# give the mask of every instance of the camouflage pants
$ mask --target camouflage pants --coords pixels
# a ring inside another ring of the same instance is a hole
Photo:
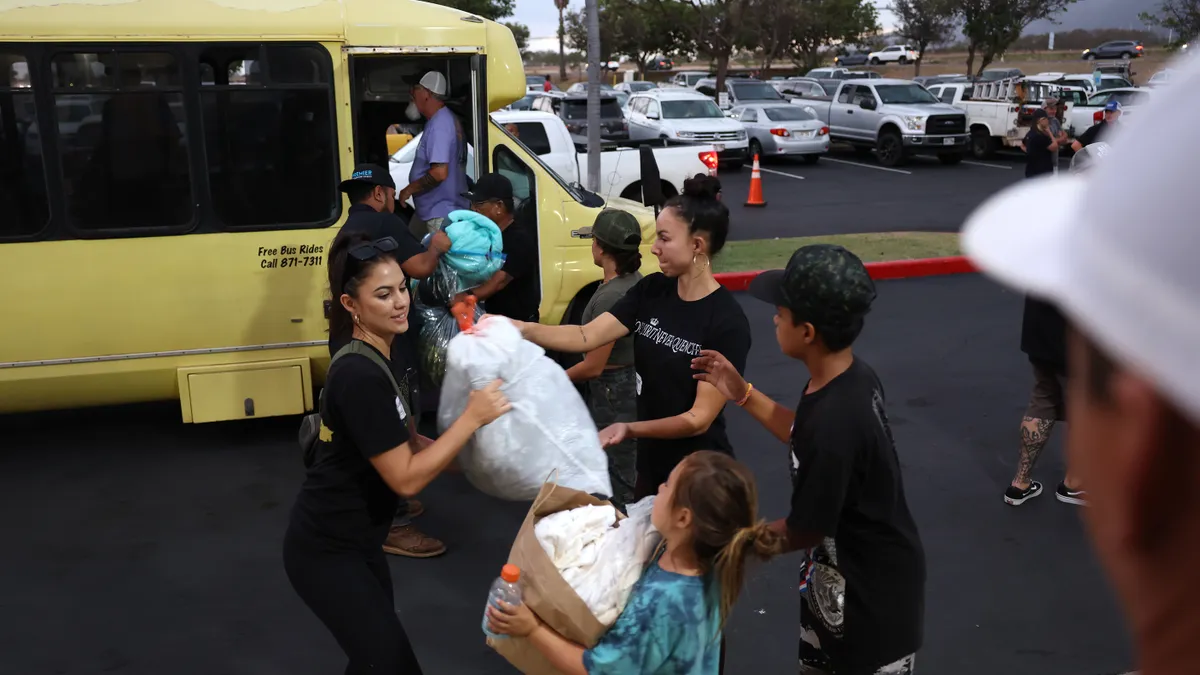
[[[588,396],[590,410],[597,427],[601,429],[618,422],[633,422],[637,420],[636,370],[630,366],[603,371],[599,377],[588,382]],[[626,505],[632,502],[636,477],[636,440],[629,439],[607,450],[610,477],[614,494],[611,502],[620,510],[625,511]]]

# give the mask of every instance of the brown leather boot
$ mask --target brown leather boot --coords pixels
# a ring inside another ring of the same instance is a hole
[[[385,552],[389,554],[414,558],[427,558],[439,556],[447,550],[444,543],[423,533],[411,524],[400,526],[392,527],[382,548]]]

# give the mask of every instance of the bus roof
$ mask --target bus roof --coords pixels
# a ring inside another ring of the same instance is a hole
[[[0,41],[146,41],[276,39],[312,40],[342,42],[349,46],[378,47],[446,48],[463,47],[482,51],[487,42],[491,22],[458,10],[417,0],[0,0]]]

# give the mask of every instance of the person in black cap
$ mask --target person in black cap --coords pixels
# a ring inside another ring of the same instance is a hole
[[[498,225],[502,232],[505,260],[502,268],[487,281],[470,292],[485,304],[486,312],[522,321],[537,322],[539,318],[540,292],[540,278],[537,242],[530,230],[529,224],[516,222],[513,190],[510,180],[497,172],[480,176],[472,190],[463,194],[470,203],[472,210],[486,216]]]
[[[801,583],[800,673],[910,675],[923,635],[925,557],[917,529],[906,502],[900,465],[886,415],[883,388],[874,370],[851,350],[877,292],[867,270],[858,258],[840,246],[814,245],[796,250],[785,269],[762,273],[751,283],[750,294],[775,306],[776,337],[783,353],[804,363],[810,376],[794,414],[746,382],[722,354],[705,349],[693,363],[697,378],[714,386],[726,397],[745,409],[777,438],[790,444],[793,487],[790,516],[771,525],[787,538],[787,549],[808,551]]]
[[[1023,141],[1027,157],[1026,162],[1026,177],[1030,178],[1054,173],[1059,143],[1053,132],[1051,121],[1047,110],[1040,108],[1033,113],[1033,125]]]
[[[641,228],[636,218],[628,212],[606,207],[597,217],[592,228],[582,228],[580,235],[592,235],[592,252],[594,264],[603,269],[603,282],[584,308],[581,323],[586,324],[612,309],[625,294],[643,278],[640,272],[642,235]],[[637,391],[633,336],[626,336],[586,353],[584,360],[568,369],[567,374],[571,381],[585,384],[590,411],[598,428],[603,429],[613,424],[637,422]],[[633,499],[636,477],[637,439],[628,438],[607,449],[609,470],[613,491],[612,504],[623,511]]]
[[[428,251],[415,239],[402,219],[394,213],[395,201],[395,184],[389,173],[377,165],[365,164],[356,167],[351,177],[340,184],[340,190],[346,194],[351,204],[347,220],[330,250],[335,250],[343,240],[364,233],[374,241],[390,237],[397,244],[392,254],[408,277],[421,279],[430,276],[436,268],[439,258],[450,249],[450,240],[444,232],[437,232],[431,241],[431,247]],[[434,557],[446,552],[445,543],[423,533],[412,524],[412,519],[424,512],[424,506],[416,500],[402,498],[392,527],[383,548],[389,554],[420,558]],[[396,381],[408,396],[412,410],[420,411],[419,375],[414,365],[420,362],[415,349],[415,339],[406,332],[394,337],[392,348],[399,357],[390,361]],[[331,356],[351,340],[350,334],[331,334],[328,342]],[[417,443],[431,442],[428,438],[418,437]]]

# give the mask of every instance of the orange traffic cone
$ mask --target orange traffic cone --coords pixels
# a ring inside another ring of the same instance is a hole
[[[745,204],[746,207],[764,207],[768,204],[764,201],[762,189],[761,174],[759,163],[759,156],[755,153],[752,169],[748,200]]]

